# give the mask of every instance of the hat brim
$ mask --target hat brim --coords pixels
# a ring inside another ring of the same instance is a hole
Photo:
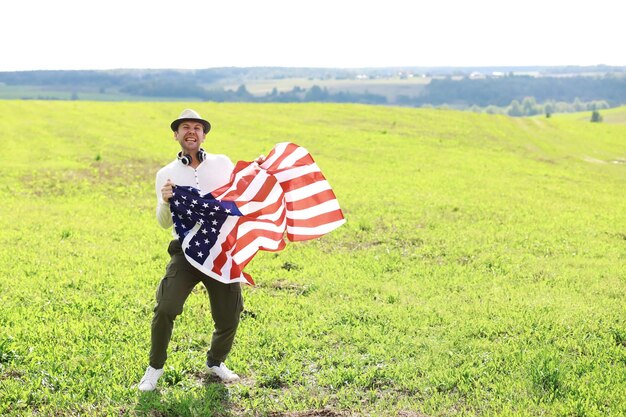
[[[171,124],[171,128],[173,132],[177,131],[180,124],[185,121],[191,121],[198,122],[202,124],[204,128],[204,133],[206,134],[210,131],[211,127],[211,125],[207,120],[194,118],[184,118],[182,119],[178,119],[174,120]]]

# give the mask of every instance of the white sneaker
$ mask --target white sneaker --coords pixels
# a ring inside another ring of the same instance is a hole
[[[156,369],[149,366],[148,367],[143,377],[138,385],[138,389],[144,392],[148,391],[152,391],[156,389],[158,379],[161,377],[164,371],[163,369]]]
[[[223,362],[218,366],[208,366],[207,364],[207,369],[208,373],[216,376],[220,378],[224,382],[232,382],[236,381],[240,379],[240,377],[227,368]]]

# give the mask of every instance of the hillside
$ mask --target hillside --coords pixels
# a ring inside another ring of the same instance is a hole
[[[499,415],[626,415],[626,326],[624,292],[626,288],[626,199],[626,126],[561,118],[513,118],[444,110],[328,104],[105,103],[100,102],[0,101],[0,173],[4,180],[1,190],[0,257],[0,415],[143,415],[147,416],[248,415],[355,415],[412,416]],[[154,221],[154,173],[178,152],[168,124],[190,104],[214,125],[205,146],[210,152],[227,154],[234,160],[250,160],[288,139],[308,149],[333,187],[348,222],[321,240],[289,244],[285,252],[259,254],[248,267],[258,286],[244,289],[245,311],[229,365],[243,377],[243,383],[225,386],[208,379],[202,371],[205,350],[210,341],[210,319],[205,293],[197,287],[177,321],[161,392],[140,396],[134,387],[146,367],[154,292],[168,259],[166,247],[171,236]]]
[[[604,109],[599,111],[602,118],[603,123],[613,124],[617,124],[626,125],[626,106],[619,107],[610,109]],[[557,117],[564,120],[570,120],[584,122],[589,122],[591,119],[591,111],[585,112],[579,112],[567,114],[559,114]]]

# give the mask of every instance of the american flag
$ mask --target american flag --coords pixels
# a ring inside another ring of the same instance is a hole
[[[292,143],[285,142],[276,145],[261,165],[251,162],[239,161],[234,168],[229,183],[207,194],[201,194],[196,188],[176,185],[170,204],[175,231],[188,261],[203,273],[221,282],[228,283],[242,282],[254,285],[251,276],[242,270],[259,250],[280,251],[285,247],[284,233],[290,241],[299,241],[317,238],[337,228],[345,222],[343,215],[332,189],[306,149]]]

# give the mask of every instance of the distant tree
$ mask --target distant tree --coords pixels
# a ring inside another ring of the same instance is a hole
[[[610,108],[609,104],[604,100],[595,100],[589,103],[588,104],[588,110],[598,110]]]
[[[313,102],[318,102],[327,101],[329,94],[326,88],[323,89],[317,85],[313,85],[306,93],[304,97],[304,101]]]
[[[511,103],[507,112],[508,115],[514,117],[520,117],[524,115],[522,108],[520,104],[517,100],[513,100]]]
[[[591,118],[591,122],[595,122],[596,123],[602,122],[602,117],[599,112],[600,111],[594,110],[593,110]]]
[[[239,98],[244,100],[253,98],[252,94],[249,92],[244,84],[241,84],[237,89],[235,93],[235,95]]]
[[[415,102],[414,98],[410,96],[401,94],[396,96],[395,103],[399,105],[413,105]]]
[[[523,100],[521,105],[522,107],[523,114],[526,116],[531,116],[539,113],[537,106],[536,101],[534,97],[525,97]]]
[[[576,97],[573,104],[574,108],[574,111],[577,112],[585,110],[585,106],[578,97]]]
[[[497,107],[493,105],[490,105],[485,108],[485,112],[488,114],[498,114],[500,113],[500,109]]]

